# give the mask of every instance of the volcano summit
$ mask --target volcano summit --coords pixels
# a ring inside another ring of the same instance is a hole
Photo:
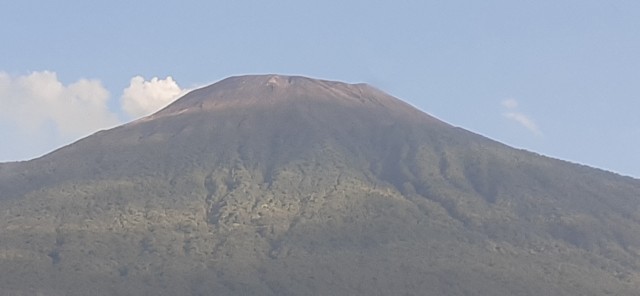
[[[232,77],[192,92],[151,116],[93,135],[35,160],[0,165],[0,295],[341,295],[636,295],[640,289],[640,181],[512,148],[440,121],[369,85],[344,83],[291,76],[260,75]]]

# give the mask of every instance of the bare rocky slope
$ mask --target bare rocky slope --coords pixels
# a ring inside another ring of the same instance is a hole
[[[637,295],[640,290],[640,181],[627,177],[518,150],[442,122],[370,86],[275,75],[232,77],[192,92],[151,116],[86,138],[29,162],[0,164],[0,295]]]

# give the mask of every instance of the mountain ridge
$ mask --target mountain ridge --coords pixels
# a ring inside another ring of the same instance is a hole
[[[298,100],[318,101],[324,98],[332,98],[331,103],[338,103],[363,108],[371,108],[376,105],[391,109],[402,110],[414,117],[417,110],[421,113],[420,117],[424,117],[425,113],[406,103],[392,97],[376,88],[364,83],[351,84],[334,81],[308,78],[301,76],[290,76],[270,74],[256,75],[235,76],[224,79],[212,85],[198,89],[150,116],[149,120],[162,116],[173,115],[177,113],[201,110],[214,110],[220,108],[242,108],[251,105],[267,105],[300,101]]]

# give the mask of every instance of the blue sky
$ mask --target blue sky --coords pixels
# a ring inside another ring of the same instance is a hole
[[[640,1],[541,0],[528,1],[184,1],[167,3],[158,1],[27,1],[0,3],[0,161],[21,160],[33,158],[99,130],[115,126],[154,111],[190,89],[205,85],[232,75],[259,73],[295,74],[348,82],[367,82],[445,121],[516,147],[633,176],[640,177],[640,50]]]

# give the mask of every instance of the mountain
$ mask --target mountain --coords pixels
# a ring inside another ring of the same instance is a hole
[[[640,290],[640,180],[519,150],[443,122],[371,86],[280,75],[235,76],[191,92],[153,115],[110,130],[99,132],[35,160],[0,164],[0,295],[498,295],[637,295]]]

